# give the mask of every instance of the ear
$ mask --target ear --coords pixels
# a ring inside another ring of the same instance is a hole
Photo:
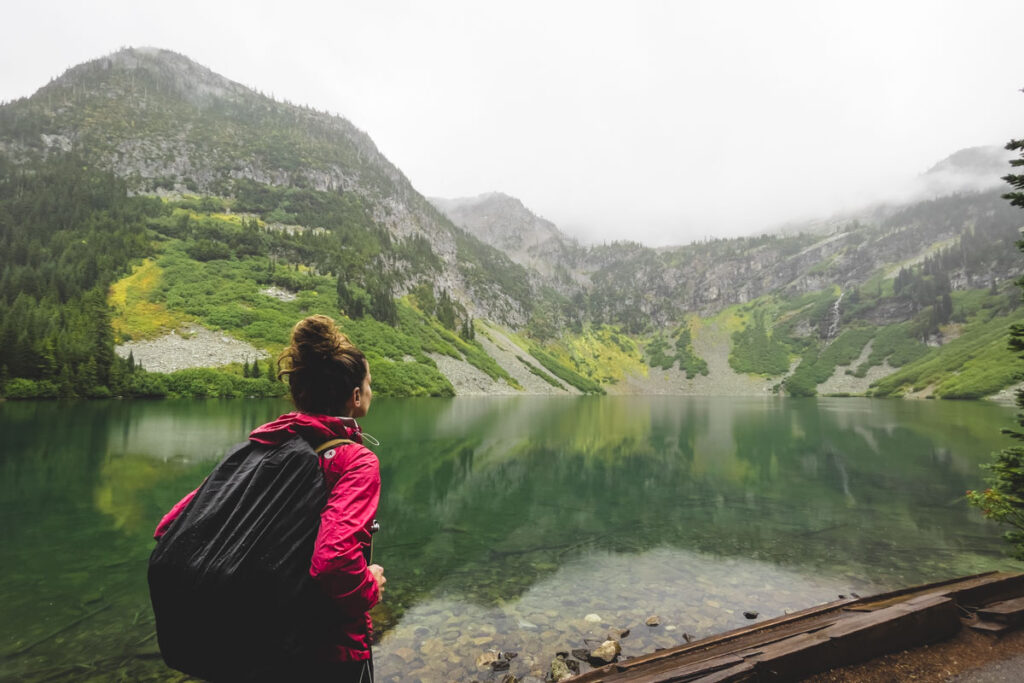
[[[348,398],[345,403],[345,416],[351,416],[354,408],[359,407],[360,403],[360,388],[356,387]]]

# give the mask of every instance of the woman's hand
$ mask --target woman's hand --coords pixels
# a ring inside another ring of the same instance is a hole
[[[377,564],[371,564],[368,568],[377,584],[379,592],[383,594],[384,586],[387,580],[384,575],[383,567]]]

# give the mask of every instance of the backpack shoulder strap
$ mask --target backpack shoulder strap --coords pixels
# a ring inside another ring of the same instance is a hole
[[[357,443],[349,439],[338,438],[336,439],[330,440],[321,444],[314,449],[318,456],[322,456],[324,452],[330,449],[342,445]]]

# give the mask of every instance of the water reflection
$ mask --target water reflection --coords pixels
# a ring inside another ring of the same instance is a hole
[[[384,636],[377,649],[383,680],[475,679],[475,658],[489,648],[518,650],[512,670],[520,676],[541,670],[554,650],[575,648],[608,626],[635,628],[625,644],[627,655],[740,625],[744,609],[770,616],[854,591],[863,592],[1011,565],[1002,559],[999,532],[962,504],[962,493],[982,480],[978,465],[1006,442],[998,430],[1012,422],[1013,410],[989,404],[863,400],[699,399],[668,397],[507,398],[377,400],[363,427],[380,440],[383,489],[374,558],[387,568],[390,589],[376,616]],[[104,402],[98,403],[0,404],[0,422],[7,437],[0,447],[0,598],[5,606],[0,631],[0,678],[75,680],[86,670],[121,672],[133,680],[168,676],[156,656],[144,579],[152,528],[163,512],[200,481],[229,445],[289,408],[284,401]],[[658,630],[638,625],[654,611],[664,619]],[[583,620],[588,613],[602,617],[597,625]]]

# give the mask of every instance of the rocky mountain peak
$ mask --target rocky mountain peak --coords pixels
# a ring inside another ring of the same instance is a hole
[[[558,264],[565,264],[569,254],[579,250],[578,242],[560,230],[551,222],[533,213],[517,198],[498,192],[490,192],[473,197],[455,198],[429,198],[430,202],[454,223],[484,242],[504,252],[514,261],[522,265],[536,270],[547,277],[553,275]]]
[[[576,244],[574,240],[561,231],[551,222],[534,214],[517,198],[498,192],[490,192],[473,197],[457,198],[429,198],[430,202],[456,224],[486,242],[504,250],[520,251],[553,241],[560,245]]]

